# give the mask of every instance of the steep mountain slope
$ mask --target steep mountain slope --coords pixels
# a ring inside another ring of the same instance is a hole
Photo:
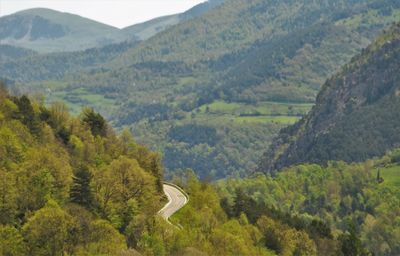
[[[283,130],[265,155],[260,167],[261,170],[268,171],[278,170],[289,165],[306,162],[324,163],[329,160],[360,161],[376,156],[382,155],[388,150],[400,145],[400,118],[399,114],[400,104],[400,24],[396,24],[381,36],[360,55],[356,57],[337,74],[327,81],[317,98],[316,105],[308,115],[296,124]]]
[[[110,61],[124,52],[136,46],[139,42],[122,42],[122,43],[106,45],[105,47],[91,48],[86,50],[73,52],[50,53],[44,54],[33,54],[31,51],[6,45],[0,45],[0,56],[9,57],[4,61],[0,62],[1,76],[3,77],[14,78],[15,81],[33,81],[60,80],[69,75],[76,74],[78,72],[94,72],[95,69],[100,68],[106,63]],[[18,49],[19,54],[13,53]],[[14,52],[10,50],[14,48]]]
[[[371,42],[378,32],[400,16],[400,3],[394,0],[318,1],[231,0],[224,3],[200,16],[172,27],[135,46],[112,56],[111,61],[94,67],[76,68],[77,72],[65,72],[65,65],[51,65],[36,63],[44,69],[37,73],[35,65],[28,65],[22,59],[11,66],[3,65],[0,69],[0,75],[19,81],[30,81],[26,89],[47,94],[49,88],[52,93],[47,97],[51,101],[60,99],[69,102],[75,113],[80,106],[91,105],[111,120],[116,127],[129,126],[136,134],[140,142],[148,144],[165,153],[167,168],[171,170],[179,168],[194,168],[202,178],[218,178],[234,173],[241,175],[254,168],[262,153],[261,149],[267,147],[276,131],[296,121],[310,109],[322,83]],[[195,139],[196,145],[189,141],[195,134],[210,134],[215,132],[218,143],[212,145],[206,140]],[[190,128],[185,138],[169,136],[176,130]],[[17,83],[16,87],[24,87]]]
[[[99,94],[106,90],[117,96],[115,100],[122,103],[114,118],[116,126],[130,125],[140,141],[153,146],[165,153],[165,163],[168,170],[190,167],[194,169],[201,178],[219,178],[232,174],[245,175],[246,171],[255,168],[256,159],[261,157],[260,147],[268,144],[275,131],[297,120],[304,112],[299,110],[307,107],[296,105],[313,102],[322,83],[370,42],[378,31],[397,18],[400,14],[398,3],[391,1],[316,2],[312,1],[302,4],[298,1],[229,1],[199,18],[181,24],[161,33],[118,57],[111,63],[109,71],[86,77],[68,88],[75,90],[81,86]],[[191,134],[188,139],[199,133],[198,128],[207,133],[206,127],[216,130],[218,143],[211,145],[205,140],[193,146],[185,139],[177,139],[170,136],[170,131],[177,128],[187,128],[197,132]]]
[[[140,40],[146,40],[151,37],[164,30],[171,26],[178,24],[181,20],[179,16],[181,16],[179,14],[175,14],[173,15],[165,16],[153,19],[149,21],[147,21],[143,23],[137,24],[124,28],[123,31],[127,33],[136,35]]]
[[[121,41],[126,39],[123,35],[119,33],[119,29],[103,24],[75,15],[67,13],[63,13],[48,9],[38,8],[23,11],[0,18],[0,36],[1,44],[8,44],[21,47],[33,49],[42,52],[67,51],[75,51],[103,45]]]
[[[37,102],[30,100],[27,96],[15,97],[9,96],[0,83],[0,177],[2,203],[0,205],[0,246],[2,255],[63,255],[67,250],[69,254],[116,255],[128,250],[127,237],[132,237],[127,226],[133,223],[138,224],[137,216],[141,216],[145,220],[155,219],[158,211],[163,204],[162,179],[162,168],[159,161],[159,155],[135,143],[131,135],[125,133],[118,138],[102,116],[87,108],[78,119],[69,115],[64,105],[56,104],[48,108]],[[129,247],[135,246],[131,240]]]

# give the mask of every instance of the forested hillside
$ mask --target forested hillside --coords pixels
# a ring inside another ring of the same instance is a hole
[[[25,57],[37,55],[37,53],[33,51],[27,49],[21,48],[16,47],[8,45],[0,45],[0,63],[9,61],[13,61],[21,58],[25,58]]]
[[[297,121],[310,109],[323,82],[358,53],[386,26],[399,18],[400,13],[398,1],[391,0],[321,1],[230,0],[223,3],[197,17],[183,22],[164,31],[137,45],[133,45],[102,58],[96,58],[96,49],[81,59],[67,56],[55,56],[35,57],[2,64],[0,70],[0,76],[17,81],[14,86],[25,92],[45,93],[49,102],[60,99],[66,101],[74,113],[78,113],[80,107],[88,105],[93,107],[109,119],[115,127],[129,127],[134,133],[138,140],[164,153],[167,172],[188,167],[193,169],[203,178],[219,178],[228,175],[244,175],[256,167],[258,160],[279,129]],[[192,137],[189,131],[186,137],[171,137],[175,129],[182,129],[186,127],[204,135],[213,130],[217,143],[213,145],[197,139],[195,145],[186,139]]]
[[[35,52],[6,45],[0,45],[0,57],[1,77],[13,78],[16,82],[39,81],[63,80],[75,75],[78,72],[86,71],[94,74],[98,70],[104,71],[103,64],[108,62],[127,50],[136,46],[139,42],[123,42],[116,44],[112,44],[97,48],[91,48],[83,51],[79,51],[68,53],[64,53],[60,52],[44,54],[35,54]],[[39,91],[44,88],[34,82],[30,91]],[[21,89],[28,87],[26,86],[20,86]]]
[[[381,255],[399,255],[399,219],[400,211],[399,170],[400,150],[394,151],[383,158],[362,163],[349,165],[342,162],[332,162],[326,167],[315,165],[303,165],[286,169],[275,177],[259,175],[249,179],[220,181],[216,186],[199,182],[192,171],[183,171],[173,176],[173,181],[182,186],[189,195],[191,201],[170,221],[182,228],[176,228],[155,215],[162,206],[161,180],[162,170],[159,160],[159,155],[137,144],[126,131],[117,136],[101,116],[88,108],[78,117],[71,117],[60,102],[47,108],[38,99],[10,96],[2,86],[0,95],[0,254],[13,256],[28,255],[267,255]]]
[[[349,162],[359,162],[375,156],[381,156],[388,150],[400,145],[399,129],[400,123],[398,112],[400,105],[400,78],[398,70],[400,69],[400,25],[396,24],[390,29],[384,32],[375,42],[356,57],[337,74],[328,80],[318,96],[316,105],[308,115],[299,122],[292,126],[283,130],[270,149],[265,155],[260,167],[263,171],[274,171],[293,164],[308,162],[315,163],[325,163],[330,160],[343,160]]]
[[[162,204],[162,171],[159,155],[135,143],[129,133],[122,133],[118,137],[101,116],[89,109],[83,111],[79,118],[70,117],[65,106],[59,103],[47,108],[40,102],[31,100],[27,96],[11,97],[1,86],[0,94],[0,255],[7,255],[116,255],[132,247],[136,247],[141,235],[136,232],[147,225],[147,221],[154,218]]]
[[[261,242],[264,237],[257,226],[249,223],[244,215],[237,219],[229,219],[220,204],[219,197],[210,185],[200,183],[194,175],[184,176],[189,194],[191,203],[182,215],[172,222],[178,224],[183,220],[181,228],[176,228],[156,215],[166,201],[162,192],[162,168],[159,155],[136,143],[129,132],[125,131],[117,136],[102,116],[90,109],[86,109],[77,117],[71,117],[62,103],[55,103],[46,108],[41,100],[22,96],[10,96],[1,84],[0,91],[0,255],[18,256],[27,255],[162,255],[234,255],[238,253],[245,255],[274,255],[276,254]],[[301,253],[316,253],[312,243],[304,232],[298,232],[307,242],[307,246],[302,246],[298,242],[292,246]]]
[[[31,49],[39,52],[74,51],[82,50],[98,46],[103,46],[114,42],[120,42],[128,39],[117,28],[103,24],[75,15],[42,8],[36,8],[23,11],[10,15],[4,16],[0,18],[0,34],[1,44],[5,44],[15,46]]]
[[[48,255],[161,256],[259,256],[399,256],[400,250],[400,1],[393,0],[209,0],[181,14],[160,18],[120,30],[79,17],[44,9],[33,9],[0,18],[0,256]],[[167,192],[173,186],[175,194]]]
[[[249,179],[220,181],[217,187],[218,193],[222,199],[221,204],[228,216],[238,216],[242,211],[246,214],[250,223],[256,223],[265,236],[264,242],[266,246],[281,255],[296,255],[291,247],[300,236],[292,232],[304,231],[312,241],[310,245],[314,247],[319,255],[400,255],[400,225],[399,221],[400,211],[400,150],[394,150],[382,158],[371,160],[358,164],[347,164],[343,162],[330,162],[324,167],[314,164],[307,164],[290,167],[283,170],[274,177],[267,175],[257,175]],[[308,243],[306,238],[300,238],[305,247]],[[308,252],[300,255],[312,255]]]
[[[205,13],[221,4],[224,0],[212,0],[195,6],[186,12],[165,17],[158,18],[139,24],[137,24],[121,29],[104,24],[76,15],[43,8],[36,8],[23,11],[8,15],[0,18],[0,45],[8,45],[30,49],[43,53],[80,51],[96,47],[101,47],[112,44],[118,44],[124,42],[132,42],[145,40],[171,27],[184,21],[192,19]]]
[[[209,0],[195,6],[187,11],[183,13],[166,16],[157,18],[140,24],[136,24],[132,26],[127,27],[123,29],[123,32],[134,35],[141,40],[146,40],[150,38],[158,33],[163,31],[167,29],[184,21],[192,19],[197,17],[213,9],[225,1],[223,0]]]

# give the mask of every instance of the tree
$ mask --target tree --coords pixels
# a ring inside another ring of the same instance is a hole
[[[107,133],[107,125],[105,120],[99,113],[95,113],[93,109],[85,109],[83,112],[83,122],[89,125],[90,128],[93,135],[94,136],[98,136],[105,137]]]
[[[45,207],[39,210],[32,216],[22,228],[24,237],[27,242],[29,255],[63,255],[65,249],[69,238],[69,234],[72,227],[72,219],[54,200],[50,200]]]
[[[342,255],[349,256],[358,256],[363,255],[363,250],[360,239],[355,226],[352,222],[348,227],[348,232],[341,234],[338,239],[341,243],[341,251]]]
[[[15,177],[9,172],[3,171],[5,170],[0,169],[0,224],[12,224],[15,218],[17,211],[16,197],[17,191],[15,188]]]
[[[380,169],[378,169],[377,174],[377,178],[376,179],[378,183],[383,183],[384,181],[384,180],[381,176]]]
[[[102,210],[107,217],[112,220],[113,225],[121,230],[124,230],[131,220],[133,216],[132,211],[134,207],[130,207],[131,199],[133,199],[137,201],[141,207],[141,209],[149,214],[154,211],[154,207],[158,207],[158,203],[152,200],[156,194],[156,182],[154,177],[150,174],[146,172],[141,168],[136,160],[122,156],[115,160],[108,166],[102,170],[94,173],[94,185],[96,198],[99,205]]]
[[[152,157],[151,164],[150,168],[153,176],[156,177],[156,184],[158,192],[162,193],[163,189],[162,179],[163,177],[163,172],[160,158],[158,154]]]
[[[26,246],[20,233],[17,229],[11,226],[6,226],[0,225],[0,255],[9,256],[14,256],[25,255],[26,253]]]
[[[50,197],[60,202],[68,202],[69,196],[70,186],[72,182],[72,170],[69,164],[69,159],[67,154],[63,149],[53,145],[45,147],[39,146],[29,149],[25,156],[26,159],[18,170],[16,186],[18,190],[18,201],[20,210],[37,210],[44,206],[46,202]]]
[[[18,107],[19,110],[18,115],[23,124],[27,126],[31,132],[33,134],[37,136],[40,135],[40,123],[39,118],[36,114],[32,106],[31,102],[27,96],[24,95],[19,98],[14,98],[14,101]]]
[[[127,249],[124,236],[119,233],[110,223],[104,220],[96,220],[91,223],[89,233],[87,238],[89,243],[85,247],[80,249],[78,255],[86,255],[87,252],[90,255],[119,255],[119,253]],[[85,254],[82,253],[85,252]]]
[[[92,191],[90,185],[92,177],[92,176],[89,170],[86,166],[81,166],[75,173],[73,179],[73,183],[70,190],[70,198],[71,202],[79,204],[85,207],[90,208],[92,204],[93,198]]]
[[[235,192],[234,204],[232,208],[232,213],[234,217],[238,217],[242,214],[240,213],[245,213],[250,221],[250,222],[254,223],[257,219],[259,216],[257,204],[254,199],[253,199],[249,196],[240,188],[238,188]]]

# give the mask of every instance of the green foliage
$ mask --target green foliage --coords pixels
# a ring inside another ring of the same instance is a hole
[[[121,42],[125,40],[130,36],[122,34],[119,29],[71,14],[59,12],[48,9],[37,8],[23,11],[1,18],[2,28],[1,40],[13,40],[13,45],[34,50],[41,52],[74,51],[87,49],[92,47],[101,46],[107,43]],[[31,40],[25,40],[22,38],[28,38]]]
[[[216,178],[245,173],[255,167],[263,147],[268,147],[277,130],[294,122],[308,111],[297,103],[312,104],[322,83],[371,42],[380,30],[398,18],[399,6],[394,0],[320,1],[293,1],[257,0],[253,1],[236,0],[207,2],[184,15],[184,21],[140,43],[121,43],[82,52],[50,54],[20,58],[0,64],[0,75],[17,81],[14,87],[47,94],[49,101],[65,100],[76,115],[82,106],[91,106],[119,127],[130,126],[135,134],[140,132],[139,141],[166,153],[172,160],[164,159],[168,170],[190,168],[197,171],[200,176]],[[217,130],[217,134],[230,137],[219,142],[224,146],[192,150],[188,142],[185,146],[169,137],[167,129],[188,124],[191,117],[198,125]],[[174,24],[176,16],[163,18],[131,28],[146,37],[159,25]],[[230,126],[241,126],[233,132],[241,138],[238,144],[232,135],[224,131],[226,126]],[[233,114],[217,104],[221,102],[238,106]],[[246,145],[249,141],[253,142],[255,137],[261,141],[253,148]],[[218,162],[226,162],[230,170],[218,166]],[[294,108],[285,110],[284,103],[289,103]],[[20,81],[29,81],[28,86],[21,85]],[[238,154],[245,155],[243,162]],[[198,161],[193,156],[201,154]],[[260,137],[260,130],[267,136]],[[265,107],[265,102],[273,103]],[[161,127],[159,131],[153,127]],[[170,148],[180,148],[175,151]]]
[[[350,225],[348,233],[341,234],[338,239],[341,243],[341,251],[342,255],[356,256],[361,255],[367,255],[367,254],[363,249],[361,245],[361,241],[354,226],[355,225]]]
[[[71,202],[79,204],[87,207],[91,207],[93,202],[93,195],[92,190],[90,186],[92,176],[90,172],[86,167],[82,166],[76,171],[75,172],[73,179],[73,184],[71,185],[70,192],[70,198]]]
[[[68,236],[72,227],[72,221],[69,215],[59,207],[57,203],[53,201],[49,201],[45,207],[39,210],[31,217],[27,221],[23,227],[23,234],[27,242],[29,255],[62,255],[65,249],[65,245],[67,244]]]
[[[265,216],[271,219],[265,223],[277,222],[286,229],[292,228],[306,233],[311,240],[315,243],[318,253],[324,255],[368,255],[368,252],[377,255],[395,255],[399,253],[398,233],[400,229],[397,216],[400,210],[399,205],[400,191],[395,183],[386,181],[399,177],[399,173],[392,177],[385,178],[385,170],[398,169],[398,165],[386,168],[381,166],[384,159],[390,159],[389,155],[383,159],[357,164],[348,164],[341,162],[330,162],[324,167],[316,165],[302,165],[284,169],[273,178],[269,176],[260,175],[244,180],[231,180],[219,182],[217,187],[225,210],[231,216],[235,213],[234,209],[241,209],[249,218],[250,222],[258,221]],[[282,240],[278,239],[276,234],[282,231],[274,231],[271,224],[265,224],[269,229],[268,234],[272,233],[265,242],[269,248],[282,252]],[[380,168],[384,182],[380,183],[376,180],[376,168]]]
[[[95,136],[106,136],[107,130],[107,125],[105,119],[99,114],[94,112],[93,109],[85,109],[83,113],[83,122],[87,124],[91,130],[92,134]]]
[[[26,254],[26,245],[21,234],[20,233],[17,229],[11,226],[5,226],[1,225],[0,228],[0,254],[3,255],[15,256],[22,255]]]
[[[175,215],[172,217],[171,221],[178,224],[183,229],[176,229],[171,233],[164,229],[159,224],[158,234],[162,234],[160,238],[164,240],[164,249],[166,255],[185,255],[185,251],[190,251],[197,252],[193,255],[202,255],[201,252],[211,255],[275,255],[261,244],[262,236],[259,230],[248,222],[246,217],[242,216],[237,219],[228,219],[220,205],[218,196],[214,188],[210,184],[201,183],[195,178],[191,172],[186,172],[175,179],[176,182],[181,183],[190,197],[189,203]]]
[[[142,146],[137,145],[130,135],[125,133],[118,138],[109,127],[103,117],[92,111],[86,111],[81,119],[71,117],[63,104],[57,103],[48,108],[41,103],[25,97],[10,97],[6,91],[0,91],[0,110],[1,116],[0,127],[0,255],[118,255],[127,249],[126,236],[130,236],[127,227],[141,215],[151,219],[161,207],[162,168],[159,155]]]
[[[399,41],[400,33],[399,24],[395,24],[360,55],[356,57],[337,74],[327,81],[317,98],[317,104],[309,114],[296,124],[282,131],[262,160],[260,170],[273,172],[287,166],[304,162],[319,163],[325,163],[330,160],[343,160],[349,162],[359,162],[374,157],[383,155],[389,150],[397,146],[400,141],[398,129],[400,122],[397,111],[400,105],[398,80],[400,80],[399,71],[399,51],[400,45]],[[346,92],[342,94],[336,93],[340,91]]]

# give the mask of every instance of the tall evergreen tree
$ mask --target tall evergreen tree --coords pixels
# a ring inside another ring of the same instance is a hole
[[[92,177],[91,173],[90,172],[87,167],[82,166],[78,169],[74,175],[73,180],[73,185],[71,186],[70,193],[70,201],[81,205],[86,207],[90,207],[92,205],[93,199],[92,190],[91,192],[90,184]]]
[[[106,121],[99,113],[95,113],[93,109],[85,109],[83,115],[84,115],[83,120],[84,122],[88,124],[90,128],[93,135],[94,136],[100,136],[105,137],[107,133],[107,126]]]
[[[39,135],[40,133],[40,122],[39,117],[35,112],[33,108],[30,99],[26,96],[24,95],[19,98],[15,98],[13,99],[17,106],[18,106],[19,112],[16,117],[23,122],[22,123],[28,127],[31,132],[35,135]]]

